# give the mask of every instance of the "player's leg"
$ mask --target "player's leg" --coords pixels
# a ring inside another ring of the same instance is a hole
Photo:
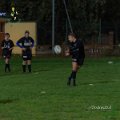
[[[74,85],[76,85],[75,81],[76,79],[76,75],[78,68],[78,66],[77,59],[73,59],[72,64],[72,71],[68,80],[68,83],[66,84],[70,85],[72,80],[73,82],[74,80]]]
[[[76,60],[78,61],[77,62],[73,62],[72,64],[73,74],[73,85],[76,86],[76,75],[79,69],[83,64],[84,62],[84,58],[80,58]]]
[[[77,62],[72,62],[72,75],[73,85],[76,86],[76,75],[79,67]]]
[[[27,62],[24,58],[22,64],[23,73],[25,73],[26,72],[26,68]]]
[[[27,63],[28,67],[28,71],[31,72],[31,60],[28,60]]]
[[[10,66],[10,62],[9,64],[10,58],[7,58],[6,56],[5,61],[5,71],[6,73],[8,69],[9,73],[11,71]]]
[[[7,50],[6,49],[2,51],[2,55],[4,59],[5,63],[5,72],[7,72],[7,70],[10,71],[10,67],[9,63],[10,55],[9,55]]]
[[[27,72],[26,71],[27,63],[27,55],[26,51],[22,51],[22,60],[23,58],[22,67],[23,73]]]
[[[27,54],[27,62],[28,70],[31,74],[31,65],[32,55],[31,51],[28,51]]]

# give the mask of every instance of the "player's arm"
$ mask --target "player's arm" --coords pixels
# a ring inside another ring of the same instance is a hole
[[[80,43],[82,47],[83,49],[84,47],[84,43],[81,39]]]
[[[20,39],[16,42],[16,45],[23,50],[25,50],[25,48],[22,44],[23,38],[22,38]]]
[[[10,51],[13,50],[14,47],[12,47],[8,50]]]
[[[31,39],[31,49],[34,47],[35,43],[32,37]]]
[[[85,54],[84,43],[83,41],[80,41],[79,48],[79,53],[83,56],[81,57],[85,57]]]
[[[14,46],[14,44],[12,40],[11,42],[11,46],[9,50],[9,51],[13,50]]]
[[[81,47],[83,52],[84,50],[84,42],[82,41],[80,41],[79,45],[79,49],[81,49]]]
[[[65,51],[65,56],[70,56],[70,48],[67,48]]]
[[[20,39],[16,42],[16,45],[21,48],[23,48],[22,42],[22,38]]]

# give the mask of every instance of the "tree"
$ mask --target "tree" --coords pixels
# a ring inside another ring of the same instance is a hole
[[[99,31],[100,18],[102,21],[106,21],[113,25],[117,35],[118,31],[117,33],[118,30],[119,32],[118,23],[120,19],[120,1],[118,0],[71,0],[66,0],[69,14],[70,16],[72,25],[74,32],[83,37],[87,34],[90,34],[95,31]],[[51,44],[51,33],[52,27],[51,29],[52,19],[52,5],[51,0],[27,0],[23,1],[19,0],[10,0],[13,1],[14,1],[19,15],[18,17],[23,21],[36,21],[38,26],[38,43],[41,44]],[[66,20],[66,16],[63,0],[56,0],[55,7],[55,17],[56,15],[55,22],[55,27],[56,35],[55,33],[56,43],[58,43],[64,41],[65,36]],[[9,14],[11,7],[10,2],[9,0],[1,0],[0,6],[0,10],[3,9],[5,9]]]

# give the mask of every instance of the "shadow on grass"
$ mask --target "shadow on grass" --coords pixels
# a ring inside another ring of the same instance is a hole
[[[106,84],[111,83],[115,83],[117,81],[97,81],[99,82],[95,82],[91,83],[93,82],[89,83],[90,82],[86,83],[81,83],[81,85],[88,85],[92,83],[93,84]]]
[[[2,99],[1,101],[0,99],[0,104],[9,104],[14,102],[18,100],[19,99]]]

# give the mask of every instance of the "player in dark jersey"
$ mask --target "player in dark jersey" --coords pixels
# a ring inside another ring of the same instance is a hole
[[[5,60],[5,72],[7,72],[7,69],[9,73],[11,71],[10,66],[10,60],[12,52],[14,45],[13,41],[11,40],[10,39],[10,34],[9,33],[5,33],[5,38],[2,42],[1,44],[2,50],[2,55]]]
[[[22,55],[23,61],[22,66],[24,74],[26,71],[26,66],[28,66],[28,69],[30,73],[31,71],[31,65],[32,53],[32,49],[34,46],[34,42],[33,38],[32,38],[28,35],[30,34],[29,31],[25,31],[25,36],[23,37],[19,40],[18,40],[16,44],[18,44],[16,45],[22,49]]]
[[[82,41],[77,39],[75,35],[75,34],[72,33],[68,35],[68,40],[70,44],[69,45],[68,51],[67,49],[65,53],[67,57],[68,56],[71,55],[72,57],[72,72],[68,80],[67,85],[71,85],[71,81],[73,81],[73,86],[76,86],[76,74],[80,66],[81,67],[83,65],[85,56],[84,47],[83,42]]]

